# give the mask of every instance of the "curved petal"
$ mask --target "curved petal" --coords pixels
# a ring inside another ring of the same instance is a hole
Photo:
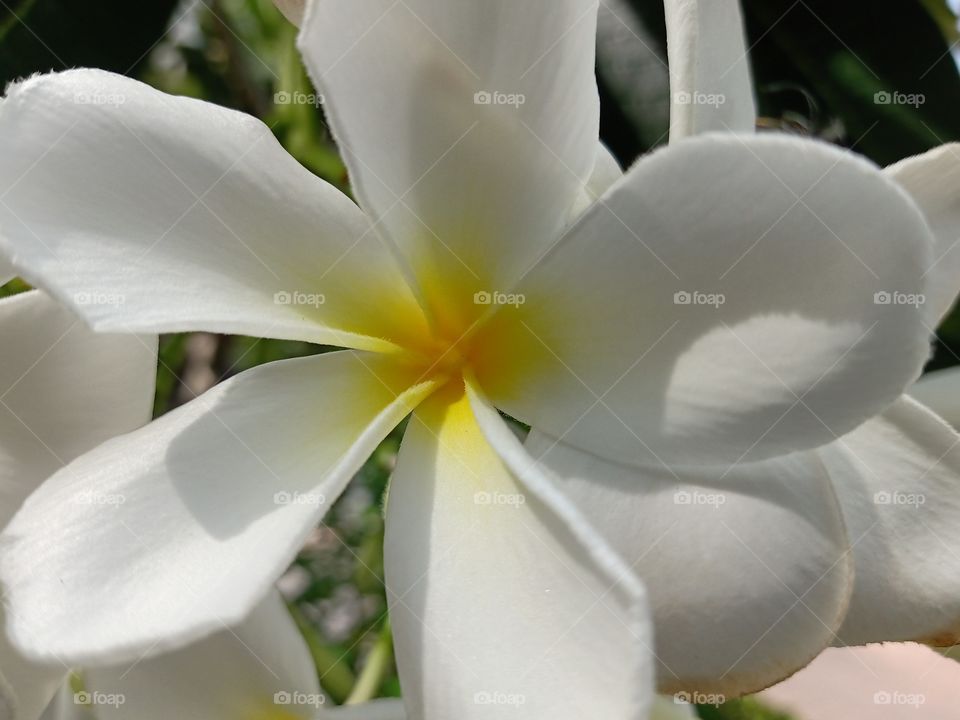
[[[326,109],[361,205],[383,224],[408,261],[441,328],[452,331],[478,312],[472,297],[478,290],[503,290],[553,241],[567,221],[593,167],[599,127],[599,105],[594,68],[596,0],[487,0],[483,2],[415,0],[386,4],[378,0],[318,0],[310,4],[298,43],[314,82],[327,99]]]
[[[516,304],[502,305],[472,341],[481,382],[497,406],[518,419],[576,445],[621,462],[705,464],[757,460],[821,445],[848,431],[888,405],[916,378],[928,353],[928,335],[918,303],[931,245],[925,221],[902,189],[862,159],[822,143],[779,135],[747,136],[713,134],[674,144],[640,161],[516,287]]]
[[[49,475],[79,455],[106,440],[145,424],[150,419],[156,370],[156,337],[96,334],[85,327],[80,319],[38,290],[0,300],[0,526],[5,526],[30,493]],[[30,720],[39,717],[70,669],[54,659],[50,665],[39,665],[28,661],[8,643],[5,634],[0,634],[0,675],[10,686],[8,701],[15,706],[17,720]],[[0,624],[5,624],[5,613],[0,612]]]
[[[200,330],[302,340],[369,349],[389,347],[400,327],[416,327],[420,313],[400,273],[378,242],[365,217],[349,199],[299,165],[282,148],[265,125],[249,116],[194,99],[165,95],[139,82],[98,70],[78,70],[32,78],[10,87],[0,110],[0,227],[15,264],[31,282],[51,292],[100,330],[164,332]]]
[[[388,499],[385,569],[401,682],[409,716],[423,720],[503,717],[518,712],[528,720],[596,717],[644,720],[653,695],[649,646],[651,639],[642,587],[566,501],[530,466],[518,474],[515,465],[523,450],[496,412],[475,396],[468,400],[461,388],[450,387],[417,409],[405,434]]]
[[[560,489],[594,524],[649,588],[654,617],[660,692],[710,693],[733,697],[764,688],[798,670],[831,643],[845,613],[853,582],[852,565],[840,510],[824,468],[815,453],[799,453],[787,457],[730,467],[640,470],[610,463],[533,430],[527,441],[528,451],[559,478]]]
[[[39,665],[24,658],[9,642],[4,633],[0,629],[0,718],[7,720],[35,720],[40,717],[66,679],[69,669],[58,663],[49,665]],[[0,610],[0,623],[5,623],[5,614]]]
[[[949,143],[920,155],[908,158],[886,168],[884,172],[905,188],[923,211],[932,232],[935,243],[932,263],[925,273],[927,281],[926,302],[932,325],[937,325],[953,306],[960,291],[960,143]]]
[[[47,477],[83,453],[110,438],[146,424],[151,418],[157,359],[157,339],[153,336],[95,334],[77,317],[40,291],[31,291],[0,300],[0,528],[7,523],[30,493]]]
[[[85,685],[99,720],[114,718],[135,718],[139,720],[167,720],[172,717],[185,720],[267,720],[271,718],[322,718],[326,699],[321,690],[310,652],[278,593],[272,591],[242,622],[179,650],[143,661],[110,668],[90,669],[85,674]],[[123,698],[123,703],[109,703],[110,697]]]
[[[623,172],[618,161],[608,148],[602,142],[597,145],[593,170],[587,183],[583,190],[577,209],[574,214],[577,215],[588,207],[601,196],[623,176]]]
[[[17,276],[17,272],[10,261],[4,254],[0,253],[0,286]]]
[[[749,61],[739,0],[666,0],[664,4],[671,94],[670,140],[675,141],[694,134],[715,131],[750,132],[755,128],[756,114]]]
[[[949,423],[956,430],[960,430],[960,366],[927,373],[908,389],[909,394]]]
[[[114,664],[174,649],[243,619],[295,555],[307,535],[378,442],[434,387],[431,381],[414,385],[416,372],[392,365],[388,356],[343,352],[271,363],[240,374],[137,431],[105,443],[58,472],[35,492],[6,529],[0,567],[13,615],[8,630],[14,642],[35,659],[59,657],[76,666]],[[58,537],[50,537],[49,527],[59,528]]]
[[[882,414],[820,451],[829,471],[844,513],[855,560],[856,582],[848,615],[838,634],[838,642],[849,646],[884,641],[914,640],[949,646],[960,641],[960,474],[960,436],[935,415],[915,401],[905,396]]]

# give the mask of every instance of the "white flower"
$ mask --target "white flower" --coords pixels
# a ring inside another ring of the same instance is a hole
[[[755,391],[788,398],[792,410],[756,431],[758,447],[768,442],[798,410],[829,443],[813,452],[762,458],[753,449],[730,463],[683,467],[668,463],[638,471],[582,451],[556,427],[541,421],[525,447],[565,480],[563,489],[633,566],[649,588],[654,612],[661,688],[734,694],[761,689],[803,666],[826,646],[904,640],[953,644],[960,626],[960,437],[932,412],[908,397],[890,398],[854,431],[824,407],[864,392],[879,367],[912,356],[913,345],[876,346],[860,371],[845,374],[847,386],[826,387],[837,377],[835,368],[803,390],[794,385],[787,360],[766,349],[803,354],[808,341],[781,334],[803,326],[802,317],[780,318],[783,328],[753,332],[752,322],[730,321],[721,338],[746,351],[747,363],[734,363],[721,352],[693,366],[685,359],[673,368],[664,416],[670,420],[671,393],[687,396],[682,370],[698,368],[702,396],[688,395],[691,404],[728,396],[731,409],[744,391],[737,382],[745,370],[753,373]],[[682,139],[694,132],[719,130],[759,163],[755,203],[790,186],[799,211],[821,227],[847,261],[843,273],[851,290],[860,291],[883,275],[878,254],[850,243],[856,232],[842,229],[810,200],[823,192],[846,204],[858,190],[857,181],[833,186],[845,161],[824,170],[823,178],[797,189],[790,169],[772,165],[757,150],[765,139],[732,134],[752,130],[754,113],[736,2],[666,4],[673,85],[692,93],[726,95],[725,106],[675,104],[671,139],[674,153],[703,140]],[[960,146],[950,144],[887,168],[883,175],[900,185],[920,208],[933,235],[934,253],[918,267],[926,282],[915,301],[930,335],[953,303],[960,283]],[[800,283],[808,294],[830,293],[834,304],[834,282],[805,271],[806,251],[752,277],[757,298],[773,285]],[[863,339],[840,346],[850,351],[844,362],[861,353],[874,331],[865,328]],[[903,297],[881,289],[876,307],[892,309]],[[771,233],[749,236],[761,249],[784,222],[771,217]],[[711,261],[700,250],[701,261],[714,276],[731,265]],[[742,282],[743,263],[759,260],[753,249],[729,273]],[[934,392],[956,407],[956,390]],[[890,228],[877,228],[873,240],[886,243]],[[880,208],[866,211],[860,223],[871,223]],[[742,203],[734,210],[748,216],[759,212]],[[891,261],[901,250],[890,246],[883,252]],[[718,222],[725,212],[714,207],[710,218]],[[691,448],[691,462],[701,461],[699,448]],[[801,232],[793,242],[808,244]],[[923,382],[910,392],[923,393]]]
[[[746,500],[690,507],[733,513],[751,548],[787,577],[742,572],[748,550],[689,533],[661,548],[648,541],[639,567],[657,588],[661,688],[711,683],[735,646],[755,651],[721,683],[736,689],[787,673],[823,645],[820,624],[792,609],[808,606],[831,621],[844,610],[849,579],[848,542],[819,454],[805,452],[848,432],[895,400],[918,373],[928,348],[923,313],[915,304],[874,302],[876,294],[923,295],[931,252],[931,232],[914,202],[891,178],[849,152],[794,137],[710,134],[684,140],[641,160],[624,177],[598,141],[599,108],[594,71],[595,4],[589,0],[404,0],[317,0],[309,5],[298,41],[350,170],[360,208],[297,165],[253,118],[94,70],[36,77],[11,88],[0,110],[0,226],[24,275],[69,302],[80,293],[124,298],[122,303],[72,303],[96,329],[149,332],[204,330],[306,340],[353,349],[262,366],[230,380],[152,424],[84,455],[36,491],[7,531],[0,572],[9,589],[11,637],[31,656],[114,663],[181,646],[248,615],[376,444],[413,409],[387,503],[386,574],[403,693],[409,715],[420,720],[490,717],[490,701],[521,704],[525,718],[645,718],[653,696],[652,640],[644,591],[631,570],[582,517],[605,492],[613,495],[598,525],[613,536],[631,498],[606,474],[619,462],[655,497],[660,467],[700,466],[688,478],[734,469]],[[708,29],[731,26],[732,4],[675,3],[669,7],[677,87],[703,88],[689,79],[716,75],[719,87],[685,99],[690,118],[675,125],[677,135],[708,129],[711,113],[747,130],[753,111],[742,60],[724,80],[720,66],[742,50],[718,45]],[[80,489],[124,494],[114,520],[61,499]],[[538,464],[496,410],[530,423],[555,451]],[[652,499],[639,531],[683,517]],[[799,600],[787,592],[819,575],[825,580]],[[591,466],[579,498],[568,478]],[[325,503],[274,502],[280,497],[323,497]],[[123,99],[122,103],[74,103],[74,97]],[[49,526],[84,542],[52,541]],[[763,633],[783,610],[790,616],[773,633]]]
[[[402,720],[404,714],[400,702],[386,702],[346,709],[327,707],[309,651],[278,594],[272,591],[236,628],[226,628],[182,650],[140,662],[131,662],[112,668],[89,668],[84,674],[84,692],[76,694],[65,679],[70,669],[59,660],[49,665],[36,664],[23,657],[0,636],[0,706],[15,720],[36,720],[54,695],[54,717],[71,717],[85,705],[99,718],[165,719],[172,716],[232,720],[238,717],[259,718],[335,718],[339,720]],[[145,424],[151,416],[156,360],[156,337],[92,333],[79,319],[38,290],[0,300],[0,520],[4,525],[33,489],[64,464],[107,439]],[[15,273],[0,256],[0,286]],[[66,541],[54,526],[47,529],[52,542]],[[106,521],[115,508],[102,505],[99,511]]]
[[[49,476],[76,457],[109,438],[145,424],[151,416],[156,360],[156,337],[96,334],[87,329],[80,319],[41,292],[36,290],[0,299],[0,526],[5,526],[29,494]],[[5,635],[0,635],[0,703],[11,717],[30,720],[37,718],[70,669],[55,659],[50,665],[33,664],[8,643]],[[16,273],[0,255],[0,286]],[[58,534],[56,526],[46,529],[48,542]]]

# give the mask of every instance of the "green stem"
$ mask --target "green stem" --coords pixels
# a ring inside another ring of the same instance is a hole
[[[377,640],[370,652],[358,679],[344,704],[351,705],[366,702],[375,698],[392,665],[393,657],[393,640],[389,620],[386,620],[381,629]]]
[[[325,645],[315,630],[295,605],[288,604],[292,616],[306,641],[319,675],[321,686],[335,702],[343,702],[350,694],[352,689],[355,685],[355,678],[348,665],[343,659],[342,654]]]

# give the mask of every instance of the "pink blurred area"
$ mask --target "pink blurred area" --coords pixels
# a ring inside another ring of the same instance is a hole
[[[927,647],[911,643],[891,643],[857,648],[839,648],[826,650],[810,665],[787,680],[760,693],[757,697],[768,706],[790,713],[799,720],[960,720],[960,662],[943,656]]]

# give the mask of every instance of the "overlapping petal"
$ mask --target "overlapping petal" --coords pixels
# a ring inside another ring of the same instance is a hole
[[[94,708],[99,719],[132,718],[139,720],[167,720],[172,717],[184,720],[234,720],[247,717],[251,720],[323,718],[326,703],[309,650],[279,595],[273,590],[240,624],[220,631],[185,648],[150,659],[109,668],[90,669],[84,675],[84,685],[94,699],[101,697],[105,700]],[[109,704],[109,696],[123,698],[123,703]]]
[[[908,394],[947,421],[954,429],[960,430],[960,368],[953,367],[928,373],[922,376],[914,385],[909,388]]]
[[[950,143],[938,147],[924,154],[908,158],[886,168],[884,172],[905,188],[921,208],[931,229],[935,243],[932,265],[924,270],[927,282],[926,299],[931,324],[935,326],[948,312],[954,303],[960,290],[960,143]]]
[[[827,465],[842,506],[853,550],[856,582],[848,615],[838,634],[838,644],[855,645],[884,641],[918,640],[938,645],[953,645],[960,634],[960,531],[960,436],[929,410],[905,396],[883,413],[820,451]]]
[[[599,127],[599,103],[594,70],[596,0],[489,0],[481,3],[458,0],[408,0],[401,2],[319,0],[310,4],[298,43],[315,84],[325,96],[326,109],[361,205],[378,220],[406,255],[440,327],[449,331],[477,312],[471,299],[477,290],[503,290],[551,242],[567,221],[593,167]]]
[[[405,435],[387,504],[386,575],[403,694],[410,717],[425,719],[498,717],[555,718],[610,717],[645,720],[652,693],[651,639],[642,587],[570,505],[536,472],[516,438],[493,409],[474,393],[469,400],[456,387],[428,400],[414,415]]]
[[[31,497],[6,530],[0,568],[13,613],[8,631],[16,643],[33,657],[57,657],[78,665],[117,663],[176,648],[243,619],[295,555],[305,537],[379,441],[434,387],[431,382],[419,383],[416,371],[394,365],[388,356],[343,352],[266,364],[234,377],[140,430],[105,443],[57,473]]]
[[[748,54],[745,43],[740,0],[666,0],[664,4],[671,94],[670,139],[675,141],[694,134],[715,131],[747,132],[754,130],[756,114]]]
[[[517,418],[578,446],[625,463],[720,463],[759,459],[823,444],[848,431],[888,405],[915,379],[928,352],[927,331],[917,297],[921,295],[932,242],[924,219],[903,190],[868,163],[825,144],[787,137],[718,134],[691,138],[641,160],[572,229],[543,261],[535,265],[472,341],[480,380],[496,405]]]
[[[151,418],[158,342],[153,336],[97,334],[89,330],[81,319],[40,291],[32,291],[0,300],[0,527],[7,523],[26,498],[46,477],[103,441],[143,425]]]
[[[156,337],[129,335],[97,335],[86,328],[80,319],[38,290],[0,300],[0,526],[5,526],[25,499],[50,473],[107,439],[145,424],[151,416],[156,362]],[[14,708],[12,717],[25,720],[38,718],[70,669],[55,657],[45,666],[27,661],[4,637],[0,638],[0,686],[8,685],[0,694]],[[8,613],[0,610],[0,622],[4,622]]]
[[[0,110],[0,230],[16,265],[31,280],[77,310],[97,329],[156,332],[202,330],[304,340],[367,349],[388,349],[401,329],[415,333],[423,320],[398,267],[380,243],[363,214],[348,198],[307,171],[285,152],[264,124],[249,116],[198,100],[167,95],[131,79],[96,70],[77,70],[35,77],[10,87]]]
[[[655,624],[659,690],[716,693],[732,697],[764,688],[801,668],[833,640],[843,618],[852,587],[853,569],[839,506],[822,463],[814,453],[801,453],[762,462],[712,468],[630,468],[613,464],[533,430],[526,443],[532,456],[554,473],[565,495],[585,514],[649,588]]]

